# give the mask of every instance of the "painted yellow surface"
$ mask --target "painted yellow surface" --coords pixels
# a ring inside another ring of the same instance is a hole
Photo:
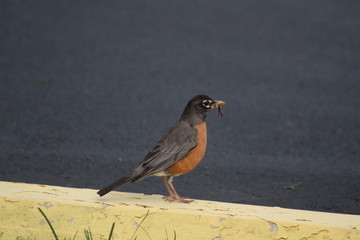
[[[147,195],[130,193],[114,192],[101,198],[96,194],[96,190],[68,188],[43,185],[18,183],[0,182],[0,239],[8,240],[13,239],[21,240],[30,239],[45,240],[54,239],[48,225],[38,209],[42,209],[50,220],[60,239],[72,238],[77,231],[76,239],[84,239],[84,229],[90,229],[94,239],[107,239],[112,225],[115,221],[114,240],[145,239],[174,239],[174,233],[177,240],[208,240],[249,239],[304,240],[329,239],[338,240],[344,239],[360,240],[360,216],[285,209],[277,207],[266,207],[198,200],[189,204],[177,203],[169,203],[163,200],[161,195]]]

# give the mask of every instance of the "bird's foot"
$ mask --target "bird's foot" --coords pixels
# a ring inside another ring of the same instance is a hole
[[[195,200],[192,200],[185,198],[173,196],[166,196],[168,197],[163,197],[164,200],[170,202],[176,202],[183,203],[187,203],[187,204],[192,202]]]

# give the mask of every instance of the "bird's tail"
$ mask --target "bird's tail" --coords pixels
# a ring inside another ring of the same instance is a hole
[[[141,177],[136,174],[133,174],[136,172],[131,172],[131,173],[124,177],[109,185],[103,188],[96,193],[101,196],[102,196],[119,187],[131,182],[134,182],[140,179]]]

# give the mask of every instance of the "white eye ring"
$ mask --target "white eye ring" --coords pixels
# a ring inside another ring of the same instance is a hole
[[[209,100],[204,100],[202,103],[203,106],[207,108],[210,108],[210,105],[211,101]]]

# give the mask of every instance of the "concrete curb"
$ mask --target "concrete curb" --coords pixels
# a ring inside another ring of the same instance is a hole
[[[0,239],[54,239],[48,226],[37,208],[40,207],[51,221],[60,239],[72,238],[77,231],[77,239],[83,239],[83,229],[91,229],[94,239],[107,239],[112,223],[116,224],[113,236],[115,240],[136,238],[141,239],[173,239],[176,231],[176,239],[207,239],[221,240],[234,239],[276,239],[280,240],[293,239],[309,240],[318,239],[351,239],[356,240],[360,239],[360,216],[285,209],[277,207],[266,207],[198,200],[190,204],[170,203],[163,201],[161,195],[150,195],[116,192],[111,193],[102,198],[98,197],[95,190],[70,188],[32,184],[0,182]],[[149,213],[133,237],[134,232],[149,211]]]

